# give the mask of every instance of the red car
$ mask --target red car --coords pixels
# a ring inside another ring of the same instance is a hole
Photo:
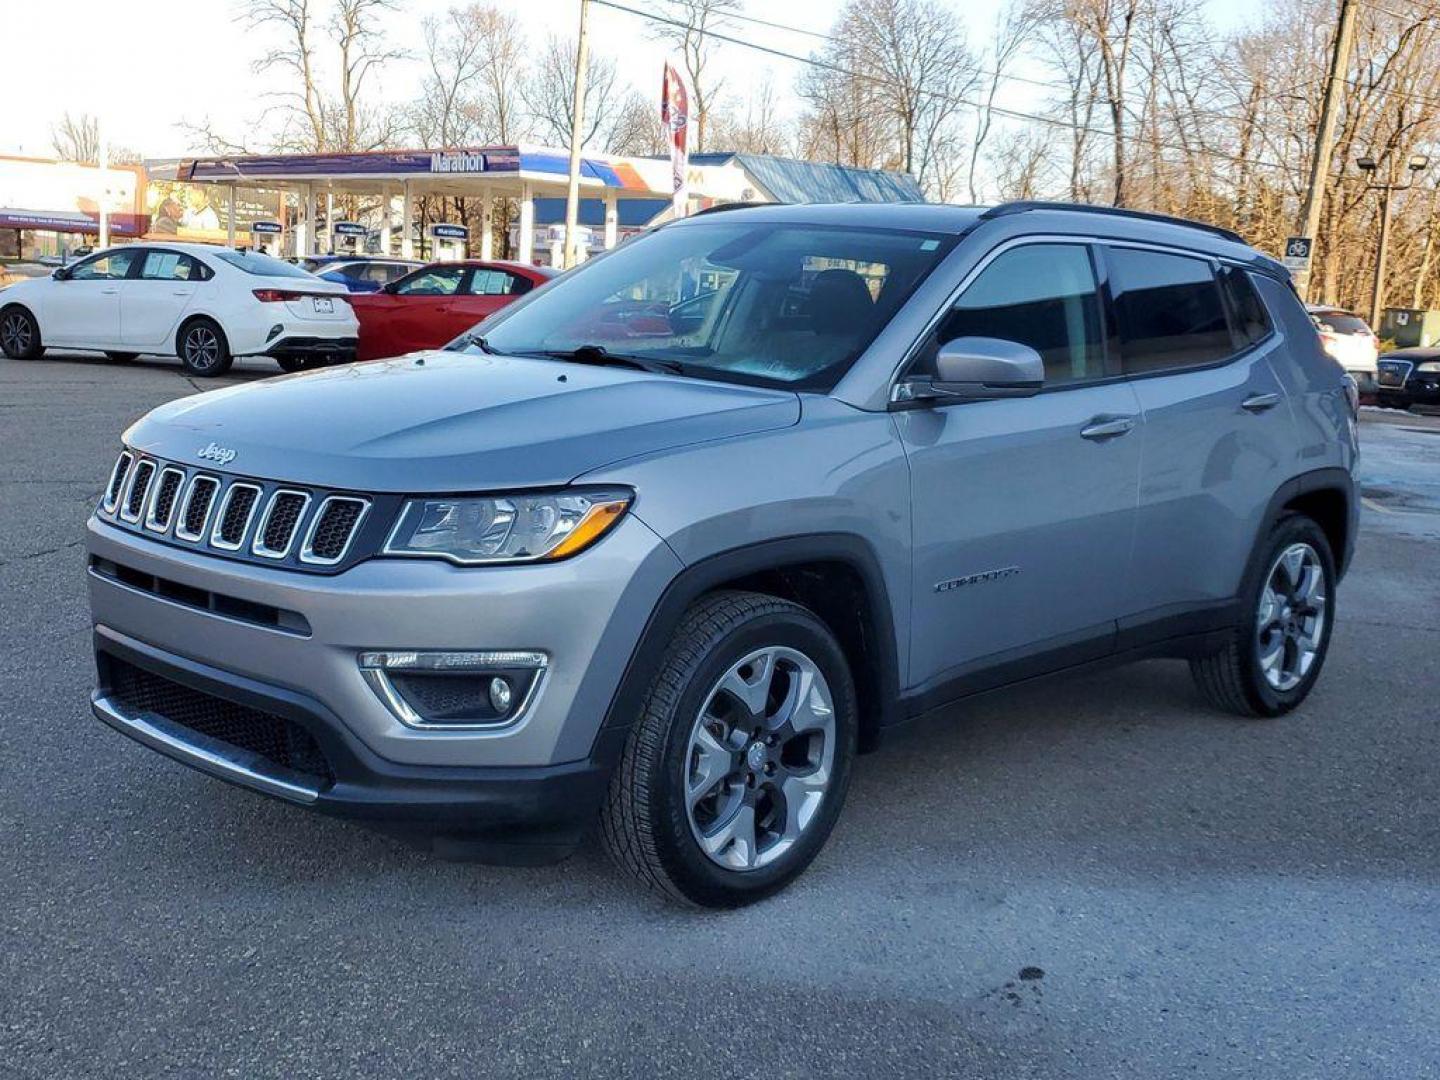
[[[469,260],[456,262],[432,263],[387,284],[379,292],[346,296],[359,320],[358,360],[388,358],[413,351],[441,347],[495,311],[557,275],[554,269],[515,262]]]

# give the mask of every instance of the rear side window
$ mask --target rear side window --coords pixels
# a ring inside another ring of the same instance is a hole
[[[1145,250],[1115,247],[1105,250],[1120,337],[1122,369],[1125,374],[1142,374],[1200,366],[1221,361],[1235,351],[1219,288],[1208,260]]]
[[[1000,255],[970,284],[941,323],[936,334],[936,346],[960,337],[979,336],[1018,342],[1036,350],[1044,362],[1046,386],[1104,378],[1105,352],[1096,281],[1088,248],[1075,244],[1035,244],[1015,248]]]
[[[1224,266],[1220,272],[1220,281],[1229,303],[1238,345],[1241,349],[1248,347],[1267,337],[1272,329],[1268,314],[1256,291],[1248,273],[1240,267]]]

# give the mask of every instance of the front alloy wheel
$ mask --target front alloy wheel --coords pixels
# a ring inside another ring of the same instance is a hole
[[[828,684],[815,662],[799,650],[770,646],[751,653],[732,666],[711,689],[691,732],[686,758],[686,810],[693,837],[711,861],[735,871],[767,866],[791,848],[814,820],[830,781],[836,741],[834,708]]]
[[[39,355],[41,351],[38,328],[32,316],[22,308],[14,307],[0,313],[0,350],[8,357],[14,359],[30,359]]]
[[[698,599],[669,636],[617,765],[601,815],[602,837],[614,861],[667,898],[703,907],[733,907],[753,902],[782,889],[810,864],[826,841],[842,808],[857,740],[859,708],[847,659],[829,626],[807,608],[775,596],[727,590]]]

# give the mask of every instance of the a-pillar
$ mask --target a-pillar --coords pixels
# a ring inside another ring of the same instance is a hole
[[[604,249],[609,250],[616,246],[618,239],[618,211],[616,191],[612,188],[607,188],[604,195]]]
[[[410,181],[403,182],[402,195],[401,224],[401,257],[408,259],[414,259],[413,226],[413,201]]]
[[[481,213],[480,259],[486,261],[492,260],[493,254],[494,199],[490,188],[482,188],[480,193]]]
[[[526,183],[522,185],[519,210],[518,261],[527,264],[533,263],[534,233],[534,211],[533,192],[530,184]]]

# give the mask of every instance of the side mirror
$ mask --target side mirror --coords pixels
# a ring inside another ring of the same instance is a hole
[[[62,266],[55,269],[52,273],[51,277],[58,281],[70,280],[71,274],[68,268]]]
[[[1020,343],[1001,339],[980,337],[960,337],[942,345],[936,355],[936,376],[909,379],[897,386],[896,401],[974,401],[1033,396],[1041,390],[1044,380],[1044,362],[1036,350]]]

